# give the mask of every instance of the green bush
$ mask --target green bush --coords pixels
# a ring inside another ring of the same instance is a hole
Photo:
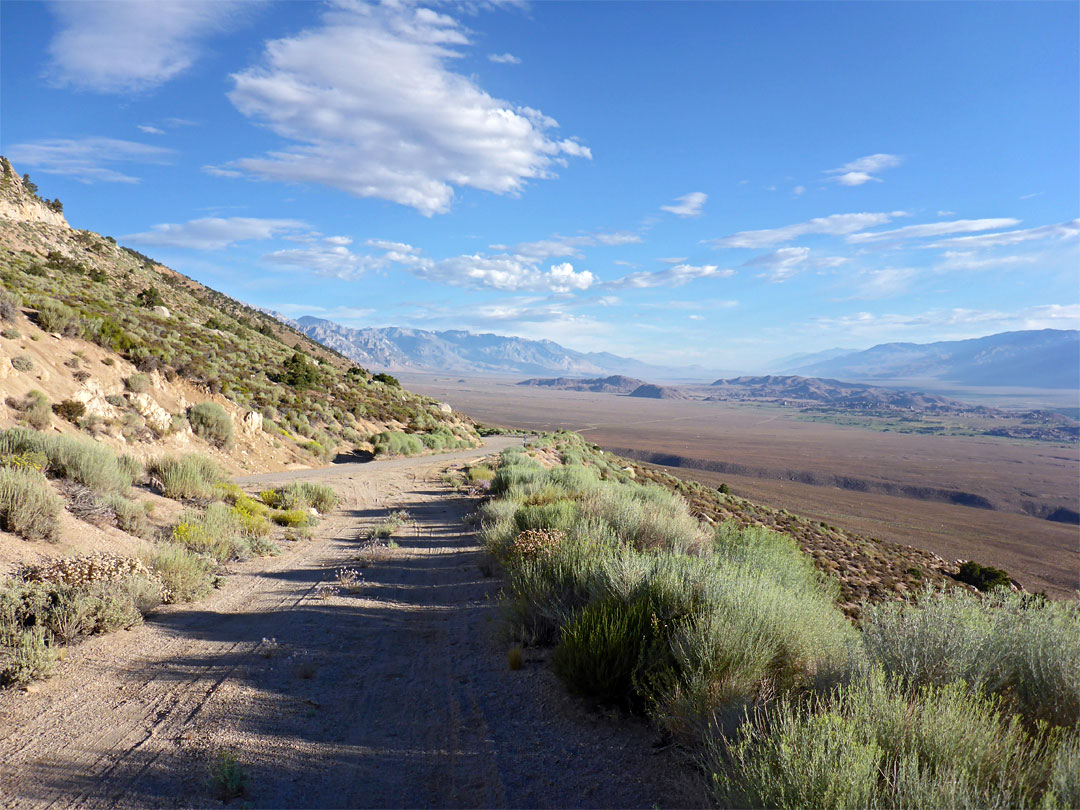
[[[189,408],[187,412],[188,420],[194,433],[219,447],[227,447],[231,443],[233,436],[233,428],[232,421],[227,411],[218,403],[206,401]]]
[[[288,510],[314,508],[321,514],[325,514],[337,507],[340,499],[333,489],[326,485],[313,482],[299,481],[293,481],[279,491],[280,496],[275,504],[267,504]]]
[[[1007,572],[1001,569],[981,565],[973,561],[967,561],[960,565],[956,579],[960,581],[973,586],[982,591],[988,591],[998,587],[1010,587],[1011,580]]]
[[[1014,594],[1000,589],[986,596],[926,589],[913,606],[891,601],[864,610],[862,641],[869,661],[882,667],[913,690],[927,684],[942,685],[958,680],[1000,697],[1029,719],[1071,726],[1080,715],[1080,605]]]
[[[310,516],[307,512],[297,509],[286,510],[274,512],[271,517],[272,521],[281,526],[293,528],[306,527],[311,523]]]
[[[2,627],[5,623],[4,617],[0,614],[0,686],[12,686],[50,677],[54,673],[57,654],[55,648],[47,643],[45,628],[37,627],[5,633]]]
[[[29,540],[55,540],[59,525],[59,515],[63,508],[63,503],[53,491],[42,474],[32,469],[19,469],[5,466],[0,468],[0,528]]]
[[[36,303],[38,324],[44,331],[54,333],[63,333],[75,325],[77,316],[73,309],[57,301],[46,299],[41,299]]]
[[[216,487],[224,478],[222,471],[214,461],[199,454],[192,453],[181,456],[166,455],[153,460],[148,464],[148,472],[155,479],[161,492],[165,497],[175,499],[204,499],[213,497]]]
[[[27,372],[33,370],[34,366],[33,360],[27,355],[18,355],[11,358],[10,362],[14,369],[21,372]]]
[[[170,533],[172,542],[197,553],[208,554],[218,562],[245,559],[251,555],[250,545],[245,536],[244,525],[240,515],[231,507],[223,503],[212,503],[204,510],[187,509]]]
[[[150,388],[151,383],[150,378],[147,374],[139,373],[131,375],[124,380],[125,388],[133,393],[146,393]]]
[[[0,433],[0,455],[31,452],[43,454],[48,460],[48,473],[81,484],[99,493],[125,493],[141,472],[138,462],[129,456],[119,456],[107,446],[91,439],[61,435],[51,436],[23,428],[12,428]]]
[[[72,400],[65,400],[52,406],[52,410],[60,417],[70,422],[75,423],[85,415],[86,411],[85,403]]]
[[[1058,738],[1034,736],[1014,717],[1005,716],[996,700],[971,693],[963,683],[923,687],[912,694],[895,686],[879,670],[827,696],[806,701],[787,696],[748,716],[730,742],[720,738],[711,748],[710,766],[718,802],[725,806],[764,807],[1016,807],[1036,805],[1054,771],[1057,751],[1064,760],[1071,756]]]
[[[374,435],[371,440],[375,455],[394,455],[409,456],[418,454],[424,451],[424,444],[416,435],[403,433],[399,431],[387,431]]]
[[[5,402],[19,414],[19,420],[37,430],[43,430],[51,426],[52,408],[48,399],[44,393],[38,390],[32,390],[21,401],[10,398]]]
[[[164,542],[156,545],[146,556],[146,564],[159,576],[171,595],[171,600],[178,603],[194,601],[208,594],[213,589],[215,564],[214,560],[207,555],[195,553],[181,545],[169,542]]]

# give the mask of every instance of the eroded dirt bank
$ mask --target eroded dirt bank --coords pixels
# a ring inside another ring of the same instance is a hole
[[[684,806],[696,799],[672,774],[683,768],[671,751],[654,748],[655,738],[643,722],[607,717],[566,695],[543,662],[529,658],[518,673],[508,670],[495,601],[500,583],[481,574],[482,553],[461,520],[476,504],[438,483],[446,456],[330,469],[321,475],[343,495],[343,506],[323,521],[314,540],[298,543],[283,556],[237,565],[226,588],[194,607],[166,609],[141,628],[92,640],[70,651],[55,678],[29,692],[0,693],[0,804],[6,807],[140,807],[221,806],[207,777],[207,764],[223,749],[236,754],[250,778],[246,802],[255,807],[399,807]],[[393,549],[361,571],[363,589],[326,596],[318,585],[336,581],[338,569],[352,566],[369,527],[399,508],[410,516]]]

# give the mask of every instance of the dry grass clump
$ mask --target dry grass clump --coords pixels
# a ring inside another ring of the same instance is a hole
[[[542,556],[552,554],[566,538],[566,534],[563,530],[528,529],[517,534],[509,548],[509,552],[516,557],[526,560],[534,560]]]
[[[52,490],[44,476],[36,470],[0,466],[0,528],[29,540],[55,540],[59,524],[59,515],[63,507],[62,501]]]
[[[190,453],[181,456],[167,455],[155,459],[148,464],[147,470],[155,487],[166,497],[178,500],[193,499],[208,499],[215,495],[215,487],[223,481],[224,476],[219,466],[212,460],[199,454]]]

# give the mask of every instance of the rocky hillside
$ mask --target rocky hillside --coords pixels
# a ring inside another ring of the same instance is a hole
[[[477,438],[472,425],[432,400],[404,391],[391,376],[373,374],[272,318],[116,243],[113,238],[69,227],[58,202],[42,200],[5,159],[1,162],[0,189],[0,373],[4,395],[0,408],[0,427],[31,422],[41,430],[88,433],[140,457],[168,448],[206,450],[231,469],[267,469],[324,463],[337,453],[373,448],[372,437],[387,431],[425,434],[437,429],[471,441]]]

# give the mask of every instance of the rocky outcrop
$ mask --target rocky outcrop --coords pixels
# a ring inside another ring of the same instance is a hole
[[[263,430],[263,417],[259,412],[251,411],[244,414],[241,420],[241,429],[243,434],[247,436],[252,436],[256,435]]]
[[[120,414],[119,410],[108,402],[103,387],[96,381],[89,378],[82,386],[70,399],[82,403],[85,407],[85,414],[89,416],[95,416],[108,420],[118,418]]]
[[[130,393],[126,396],[133,409],[143,417],[150,428],[160,435],[169,431],[172,426],[172,415],[160,405],[147,393]]]
[[[50,225],[66,229],[71,228],[62,213],[53,210],[27,189],[22,179],[5,158],[0,163],[0,219],[21,222]]]

